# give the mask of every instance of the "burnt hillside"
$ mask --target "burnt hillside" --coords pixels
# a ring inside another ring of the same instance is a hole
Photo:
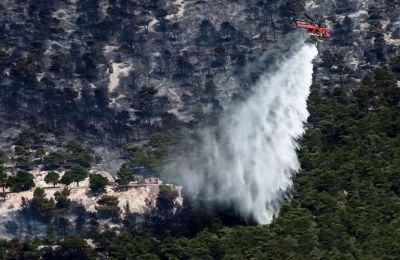
[[[98,0],[84,1],[75,0],[29,1],[6,1],[1,3],[1,54],[0,71],[2,128],[34,128],[41,133],[53,133],[59,136],[71,134],[98,144],[120,145],[125,143],[144,140],[153,132],[177,125],[175,121],[185,124],[202,122],[220,109],[223,97],[246,91],[251,83],[251,77],[243,80],[232,89],[226,89],[227,82],[235,80],[235,74],[246,63],[266,52],[274,50],[280,39],[293,30],[290,20],[306,12],[324,21],[333,31],[333,39],[319,44],[320,56],[315,82],[327,87],[338,83],[352,86],[375,66],[389,61],[397,52],[400,39],[398,7],[394,1],[347,1],[338,3],[330,1],[323,2],[287,1],[171,1]]]

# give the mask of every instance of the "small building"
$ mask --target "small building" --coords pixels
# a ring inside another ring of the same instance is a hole
[[[138,178],[137,181],[138,184],[147,185],[160,185],[162,183],[160,179],[157,177],[153,177],[147,178],[141,177],[143,178]]]

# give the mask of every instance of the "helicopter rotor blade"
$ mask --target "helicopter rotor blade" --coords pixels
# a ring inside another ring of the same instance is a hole
[[[308,15],[306,14],[304,14],[305,17],[312,21],[316,23],[316,21]]]
[[[320,27],[324,26],[323,25],[323,24],[322,20],[324,19],[325,21],[326,17],[325,20],[323,17],[319,17],[319,16],[315,18],[313,18],[306,14],[304,14],[304,16],[314,23],[316,25]]]

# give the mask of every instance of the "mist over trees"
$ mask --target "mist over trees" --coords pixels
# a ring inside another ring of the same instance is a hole
[[[68,236],[58,224],[63,221],[59,214],[70,207],[67,188],[55,194],[55,200],[46,198],[44,189],[36,188],[32,200],[25,202],[24,210],[40,219],[53,219],[48,236],[39,241],[47,245],[51,241],[55,248],[49,246],[39,249],[36,242],[15,240],[1,242],[3,255],[7,255],[19,248],[19,254],[33,254],[39,256],[66,254],[70,250],[84,258],[108,255],[120,259],[143,256],[157,258],[177,257],[182,258],[196,257],[215,259],[227,257],[250,258],[308,258],[344,258],[348,257],[365,258],[393,257],[399,254],[397,244],[392,242],[397,240],[398,207],[400,180],[398,175],[399,113],[398,105],[392,106],[392,97],[398,94],[391,77],[399,77],[395,69],[381,68],[375,70],[372,78],[366,77],[360,87],[348,95],[341,86],[331,90],[323,90],[317,85],[313,86],[309,101],[311,130],[309,129],[301,142],[300,158],[303,171],[294,178],[296,190],[293,197],[282,209],[279,215],[270,225],[262,226],[245,225],[233,209],[207,206],[200,200],[194,200],[184,195],[182,205],[176,204],[177,191],[170,186],[161,186],[154,208],[148,207],[143,215],[130,212],[129,205],[119,208],[117,196],[104,195],[96,202],[97,216],[82,212],[78,213],[77,228],[82,231],[81,235]],[[115,222],[122,221],[124,228],[123,232],[107,227],[100,232],[96,231],[98,219],[109,219]],[[384,88],[386,96],[380,90],[365,96],[361,93],[371,92],[372,86]],[[120,171],[119,178],[124,178],[125,165]],[[66,245],[71,239],[75,241],[73,245]],[[94,247],[86,244],[89,238]],[[123,217],[118,216],[123,211]]]

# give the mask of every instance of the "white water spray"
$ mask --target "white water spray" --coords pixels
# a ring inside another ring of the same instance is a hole
[[[304,132],[304,123],[309,115],[306,103],[312,82],[313,60],[317,54],[317,48],[313,45],[304,44],[293,54],[279,63],[279,69],[270,75],[265,73],[254,88],[254,93],[245,101],[222,116],[218,133],[211,128],[201,131],[201,145],[192,146],[189,151],[169,166],[169,171],[173,171],[187,190],[194,195],[203,194],[209,199],[221,202],[233,203],[240,213],[245,217],[251,217],[261,224],[270,223],[279,210],[286,194],[292,186],[292,176],[299,171],[300,167],[296,152],[297,140]]]

